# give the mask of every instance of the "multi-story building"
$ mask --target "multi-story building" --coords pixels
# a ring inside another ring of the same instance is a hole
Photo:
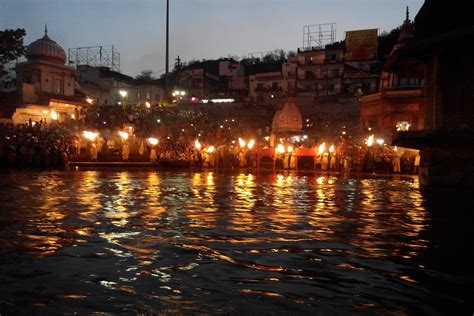
[[[249,94],[250,98],[258,103],[261,102],[269,102],[273,99],[288,96],[290,91],[294,90],[296,79],[296,57],[290,57],[288,60],[281,64],[281,68],[276,71],[258,72],[249,76]]]
[[[343,49],[336,48],[330,49],[311,48],[309,49],[298,49],[298,59],[297,79],[296,83],[298,96],[311,96],[316,98],[319,96],[336,95],[342,93],[342,76],[344,69],[344,63],[342,59],[343,55]]]
[[[112,70],[106,67],[94,67],[86,65],[80,65],[77,67],[78,75],[78,81],[82,90],[95,104],[104,105],[111,105],[119,103],[124,104],[144,104],[148,102],[152,105],[158,105],[164,94],[164,91],[159,80],[151,80],[145,83],[141,83],[131,77]]]
[[[243,67],[236,61],[228,59],[221,59],[219,60],[209,60],[195,63],[186,67],[178,74],[176,84],[177,88],[185,90],[188,97],[201,99],[206,98],[227,97],[246,94],[246,85]]]

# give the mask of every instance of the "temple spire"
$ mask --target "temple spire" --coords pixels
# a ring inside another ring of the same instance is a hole
[[[45,24],[45,34],[47,37],[47,24]]]
[[[406,21],[409,21],[409,8],[407,5],[406,12]]]

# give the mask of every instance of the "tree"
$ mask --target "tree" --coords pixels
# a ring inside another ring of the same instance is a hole
[[[155,79],[152,75],[153,71],[151,70],[143,70],[140,75],[136,76],[136,78],[135,79],[139,82],[137,83],[144,84],[149,83],[154,79]]]
[[[24,29],[5,29],[4,31],[0,31],[0,75],[4,75],[6,72],[4,68],[7,63],[12,61],[24,55],[26,48],[23,44],[23,40],[26,33]]]
[[[387,32],[383,32],[378,38],[378,55],[382,65],[383,65],[390,54],[393,48],[397,42],[400,35],[400,31],[401,31],[400,27],[396,27],[398,28],[392,29],[388,34]]]
[[[183,67],[183,63],[182,63],[180,58],[179,56],[179,54],[175,60],[174,69],[173,68],[173,73],[177,73],[181,71]]]

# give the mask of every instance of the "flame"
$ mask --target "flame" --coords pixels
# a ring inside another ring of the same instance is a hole
[[[93,140],[98,136],[98,133],[87,131],[83,131],[83,136],[87,139],[92,141]]]
[[[318,150],[318,154],[322,154],[324,152],[326,145],[324,141],[319,147]]]
[[[283,145],[282,144],[278,144],[277,147],[277,152],[280,153],[284,153],[285,151],[285,149]]]
[[[248,143],[247,145],[249,149],[252,149],[255,144],[255,142],[252,138]]]
[[[129,138],[129,134],[127,132],[119,131],[118,133],[122,139],[123,140],[127,140]]]
[[[201,145],[198,139],[196,139],[194,143],[196,149],[201,149],[202,146]]]
[[[367,144],[369,147],[373,145],[374,141],[374,136],[373,134],[369,136],[367,140]]]
[[[331,145],[329,148],[329,152],[331,153],[334,152],[335,147],[333,146],[335,145]]]
[[[149,139],[148,137],[148,142],[152,145],[157,145],[159,141],[158,140],[157,138],[150,137]]]
[[[292,151],[294,150],[293,146],[289,145],[287,148],[288,153],[294,152]]]
[[[238,139],[240,147],[242,147],[242,148],[246,146],[246,143],[243,139],[239,137],[239,139]]]

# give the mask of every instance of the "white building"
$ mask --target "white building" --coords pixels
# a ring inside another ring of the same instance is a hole
[[[66,55],[63,48],[47,35],[47,29],[45,29],[45,35],[28,46],[25,54],[27,61],[17,64],[16,69],[16,89],[18,96],[18,103],[12,119],[15,124],[28,122],[28,120],[37,121],[42,120],[47,122],[56,121],[63,122],[76,119],[82,107],[88,106],[84,96],[80,94],[75,83],[75,78],[76,72],[74,68],[65,65]]]

